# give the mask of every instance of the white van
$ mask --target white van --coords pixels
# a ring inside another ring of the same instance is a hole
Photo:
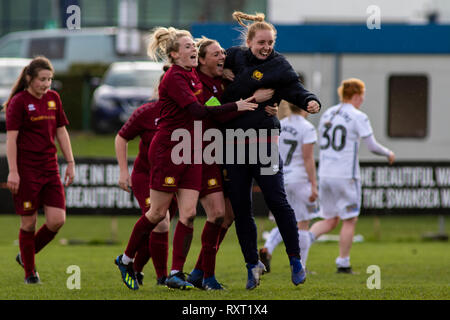
[[[108,64],[115,61],[126,60],[141,60],[146,59],[146,43],[144,34],[139,33],[139,52],[133,56],[120,54],[117,50],[117,36],[120,29],[113,27],[104,27],[100,28],[83,28],[79,30],[59,29],[24,31],[10,33],[0,39],[0,57],[32,58],[39,55],[43,55],[52,61],[56,73],[62,73],[67,72],[73,63],[99,63]]]

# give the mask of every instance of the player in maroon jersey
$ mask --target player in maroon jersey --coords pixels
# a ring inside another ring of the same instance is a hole
[[[128,288],[135,290],[139,288],[135,278],[133,267],[133,259],[140,244],[166,215],[174,194],[176,194],[179,207],[179,221],[176,227],[173,243],[173,255],[171,272],[166,282],[168,286],[173,288],[188,289],[193,287],[191,283],[186,282],[182,271],[192,238],[193,226],[201,183],[202,165],[194,162],[194,147],[185,156],[190,160],[180,162],[172,157],[172,149],[177,145],[179,141],[172,141],[172,133],[177,129],[182,129],[193,137],[194,133],[194,120],[203,118],[212,114],[217,114],[238,111],[254,110],[258,105],[250,102],[253,97],[235,102],[229,103],[219,107],[207,107],[202,105],[198,97],[202,94],[202,86],[195,69],[198,65],[197,56],[197,49],[191,34],[187,31],[161,27],[156,29],[152,34],[148,52],[152,58],[156,58],[158,52],[170,61],[172,65],[165,75],[159,87],[159,98],[162,105],[161,115],[158,125],[158,130],[154,137],[150,146],[150,160],[151,165],[150,186],[150,197],[152,201],[150,209],[135,225],[124,254],[117,257],[115,261],[119,268],[123,281]]]
[[[71,185],[75,175],[75,165],[68,133],[65,126],[69,123],[63,109],[60,97],[57,92],[50,90],[54,72],[50,61],[44,57],[36,57],[24,68],[15,85],[6,104],[7,156],[9,171],[7,185],[13,196],[16,213],[21,216],[19,239],[20,252],[16,258],[17,262],[23,266],[25,271],[25,283],[30,284],[40,283],[40,279],[35,267],[35,254],[41,251],[55,236],[65,221],[65,195],[59,172],[57,157],[56,139],[67,162],[64,180],[65,186]],[[35,234],[38,210],[43,207],[45,214],[45,223]]]
[[[202,235],[202,248],[195,267],[186,280],[199,288],[218,290],[223,288],[216,280],[214,275],[215,263],[215,258],[220,244],[224,238],[228,229],[235,220],[229,199],[224,197],[224,189],[220,165],[216,163],[208,164],[203,161],[202,172],[202,189],[199,196],[201,204],[205,210],[207,218]],[[203,86],[203,92],[202,99],[207,106],[213,102],[220,103],[220,99],[224,89],[223,70],[225,58],[225,51],[216,40],[203,37],[197,41],[199,60],[197,71]],[[239,116],[240,111],[214,117],[209,117],[203,120],[203,130],[214,128],[220,128],[220,124]],[[257,103],[270,99],[273,94],[273,89],[260,89],[253,94]],[[270,115],[276,115],[278,108],[268,106],[266,110]],[[204,141],[203,149],[209,144]]]
[[[150,144],[157,129],[157,121],[160,115],[161,110],[160,105],[156,100],[143,105],[136,109],[117,134],[115,140],[115,149],[120,171],[119,184],[120,188],[128,192],[132,191],[139,204],[143,215],[147,212],[150,207],[149,186],[150,164],[148,160],[148,152]],[[133,264],[138,284],[142,286],[144,275],[142,271],[145,265],[151,257],[156,271],[158,285],[164,285],[167,277],[168,243],[168,235],[170,219],[178,211],[175,197],[165,218],[161,221],[151,233],[148,241],[144,241],[142,245],[138,250]],[[139,151],[135,161],[132,173],[130,178],[128,169],[127,152],[127,142],[131,140],[140,135]]]

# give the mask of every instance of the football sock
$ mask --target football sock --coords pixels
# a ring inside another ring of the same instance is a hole
[[[134,261],[135,260],[129,257],[125,254],[123,254],[122,257],[122,263],[126,265],[130,264],[129,263]]]
[[[162,278],[160,277],[167,276],[167,269],[169,241],[169,233],[167,232],[160,233],[153,231],[150,236],[149,246],[150,248],[150,252],[152,256],[152,261],[156,272],[157,278]]]
[[[29,232],[20,229],[19,234],[19,245],[21,256],[22,261],[24,266],[25,274],[25,278],[26,278],[32,275],[35,268],[35,231]]]
[[[135,256],[138,249],[144,241],[148,241],[151,231],[157,226],[150,222],[144,214],[136,223],[134,227],[128,243],[127,247],[124,254],[130,258]],[[122,261],[126,264],[123,260]]]
[[[48,229],[48,228],[45,223],[35,235],[35,252],[36,254],[43,248],[52,240],[53,240],[57,233],[52,231]]]
[[[304,268],[305,267],[306,267],[307,258],[308,258],[309,249],[311,244],[310,239],[309,232],[305,230],[299,230],[298,235],[299,233],[299,243],[301,260]]]
[[[191,245],[193,234],[193,228],[188,227],[179,221],[178,221],[177,225],[175,229],[173,241],[172,266],[171,270],[178,270],[182,271],[188,253]]]
[[[268,249],[268,253],[271,254],[272,254],[274,250],[279,243],[283,241],[279,230],[278,227],[276,227],[271,230],[264,246],[265,247]]]
[[[228,228],[222,227],[221,226],[219,237],[218,247],[219,247],[223,240],[228,230]]]
[[[337,267],[342,267],[346,268],[350,267],[350,257],[341,258],[343,257],[337,257],[335,262],[336,262]]]
[[[218,248],[219,237],[221,226],[208,221],[206,221],[201,237],[202,243],[201,255],[202,255],[202,269],[204,273],[204,279],[213,276],[214,274],[216,260],[216,256]]]
[[[143,269],[149,260],[151,256],[150,254],[149,241],[143,241],[141,245],[138,249],[136,255],[134,259],[134,263],[133,265],[135,272],[142,272]],[[150,239],[151,235],[149,238]]]

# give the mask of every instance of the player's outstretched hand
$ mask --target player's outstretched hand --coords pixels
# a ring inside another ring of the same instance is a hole
[[[275,102],[274,106],[266,106],[265,109],[266,113],[271,116],[276,116],[278,112],[278,104],[276,103]]]
[[[312,101],[309,101],[307,107],[307,111],[312,114],[317,113],[320,111],[320,106],[318,102],[314,100],[310,100]]]
[[[250,102],[254,100],[254,96],[252,96],[244,100],[242,100],[242,99],[236,102],[238,109],[237,111],[251,111],[255,110],[258,106],[258,104]]]
[[[231,69],[225,69],[223,70],[223,74],[222,78],[228,80],[232,82],[234,80],[235,76]]]

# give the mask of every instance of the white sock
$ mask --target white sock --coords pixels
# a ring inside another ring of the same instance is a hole
[[[124,253],[122,257],[122,263],[126,265],[127,265],[131,262],[134,262],[134,259],[132,259],[129,257]]]
[[[316,241],[316,237],[312,232],[308,231],[309,236],[310,238],[310,242],[311,244],[315,242]]]
[[[276,227],[271,230],[264,246],[264,247],[268,249],[269,254],[272,254],[275,248],[282,240],[281,234],[280,233],[278,227]]]
[[[175,274],[179,272],[179,270],[171,270],[170,272],[170,276]]]
[[[306,262],[308,257],[309,249],[311,245],[311,241],[310,236],[308,231],[304,230],[300,230],[298,231],[299,237],[299,243],[301,260],[304,268],[306,267]]]
[[[349,256],[344,258],[338,257],[336,259],[336,263],[337,267],[341,267],[346,268],[350,267],[350,258]]]

